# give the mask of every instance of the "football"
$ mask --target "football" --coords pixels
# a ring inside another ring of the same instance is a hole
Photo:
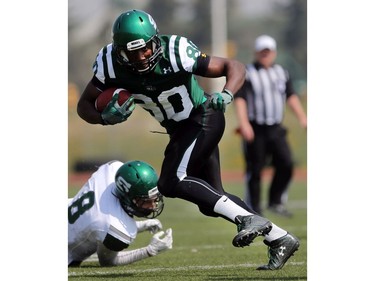
[[[121,88],[110,88],[105,90],[96,98],[95,105],[97,111],[102,112],[107,105],[115,94],[118,93],[119,97],[118,99],[118,103],[120,106],[124,104],[128,99],[131,95],[131,94],[128,90]]]

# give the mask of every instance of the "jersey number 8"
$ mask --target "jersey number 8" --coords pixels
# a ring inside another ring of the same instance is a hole
[[[68,207],[68,220],[70,224],[73,224],[79,217],[81,215],[86,211],[90,209],[94,204],[95,200],[95,195],[93,191],[89,191],[81,196]]]

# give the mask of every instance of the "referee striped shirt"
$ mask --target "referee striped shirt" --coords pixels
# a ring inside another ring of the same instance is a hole
[[[234,97],[237,98],[241,97],[245,99],[247,103],[249,121],[261,125],[272,125],[279,124],[282,122],[284,114],[285,103],[288,97],[295,93],[288,72],[282,66],[275,64],[266,69],[256,62],[256,63],[246,65],[246,80],[242,87]]]

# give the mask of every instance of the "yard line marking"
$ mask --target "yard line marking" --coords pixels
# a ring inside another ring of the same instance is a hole
[[[260,264],[253,264],[247,263],[245,264],[241,264],[219,265],[214,265],[192,266],[177,267],[169,268],[159,268],[141,269],[125,270],[124,273],[141,273],[150,272],[181,271],[197,270],[218,269],[230,268],[245,267],[258,267]],[[71,276],[92,276],[112,274],[114,273],[111,271],[100,271],[80,272],[70,271],[68,275]],[[288,265],[291,266],[301,266],[305,264],[305,262],[289,262]]]

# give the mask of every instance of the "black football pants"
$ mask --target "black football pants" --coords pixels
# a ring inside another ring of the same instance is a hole
[[[223,195],[227,196],[233,201],[245,209],[250,210],[246,204],[239,198],[231,194],[226,193],[222,185],[220,167],[220,161],[218,144],[223,134],[225,127],[225,120],[224,113],[219,110],[217,111],[210,108],[207,100],[206,103],[193,110],[189,118],[178,123],[170,133],[170,140],[164,152],[165,157],[163,162],[160,176],[158,186],[159,191],[166,197],[175,197],[189,201],[197,205],[202,213],[208,216],[219,216],[213,210],[216,203]]]
[[[287,133],[286,129],[280,125],[267,126],[252,124],[255,136],[254,141],[250,143],[243,141],[243,148],[246,165],[247,185],[251,206],[256,212],[261,212],[261,173],[267,162],[268,159],[274,168],[274,172],[268,194],[268,206],[276,204],[282,204],[282,197],[287,191],[288,186],[292,177],[293,169],[293,164],[291,151],[286,137]]]

